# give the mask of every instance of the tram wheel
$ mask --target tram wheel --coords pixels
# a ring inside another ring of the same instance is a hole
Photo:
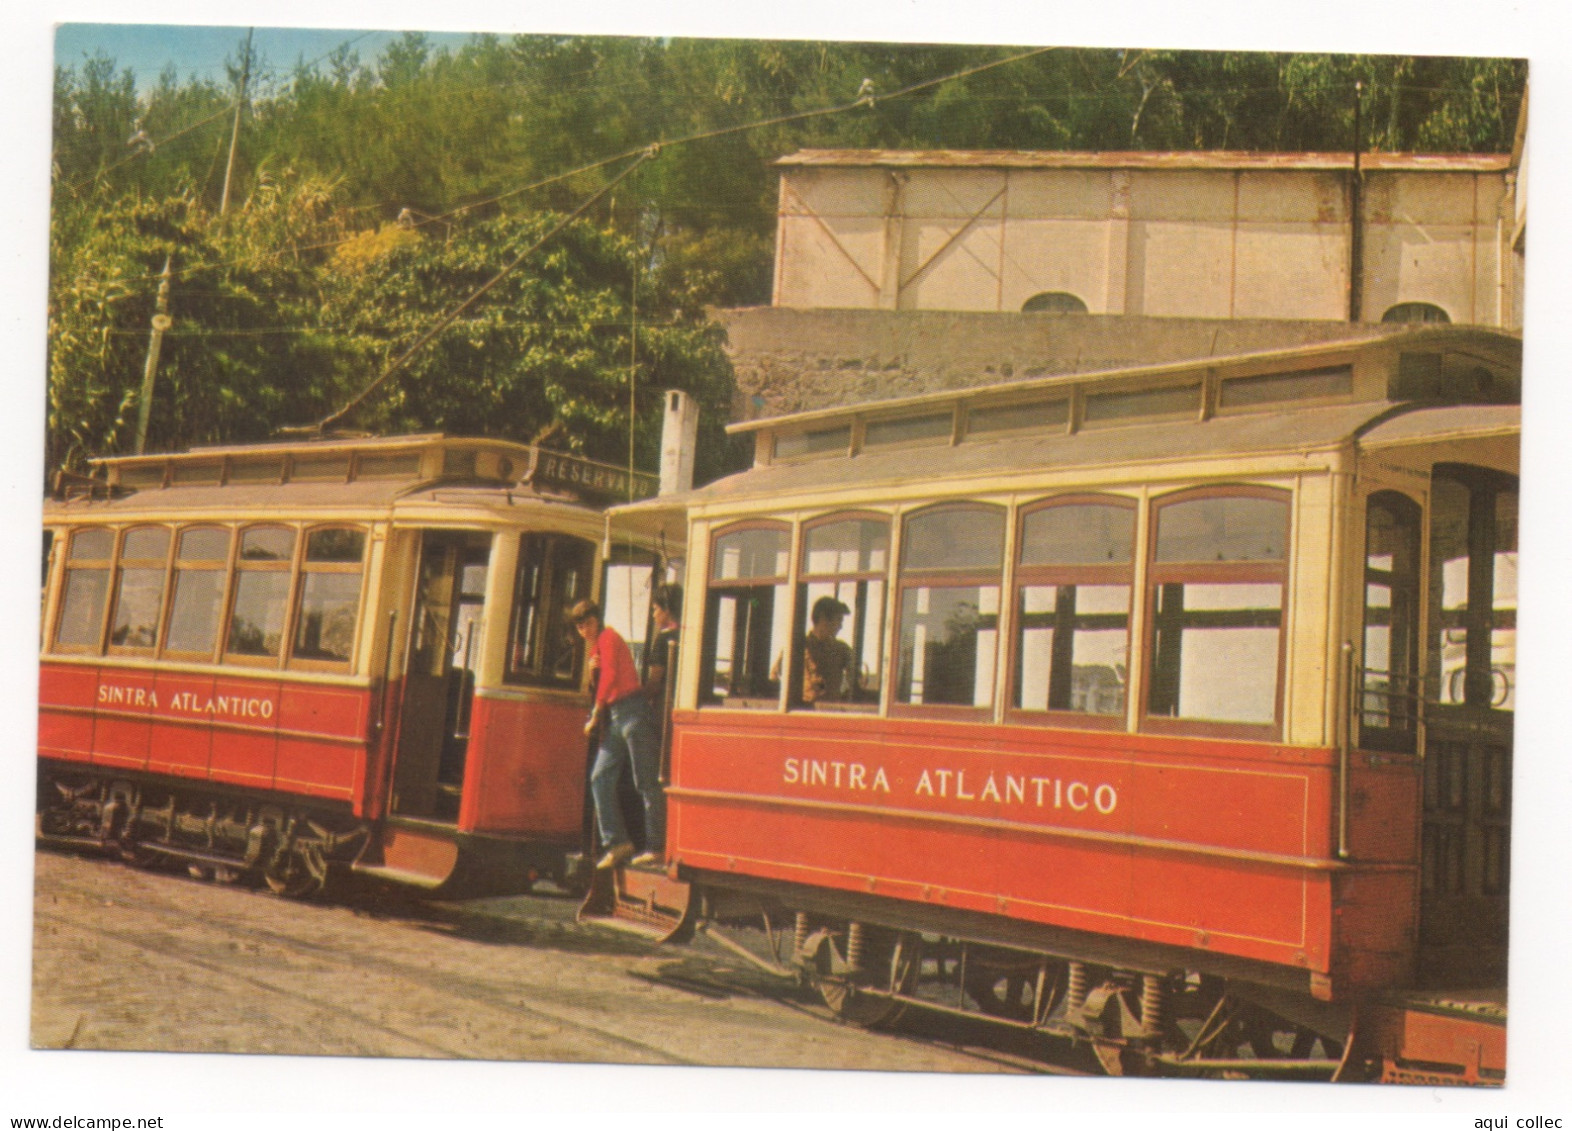
[[[983,1013],[1012,1021],[1027,1022],[1048,1014],[1062,993],[1068,964],[1051,961],[1045,971],[1037,958],[1005,957],[993,960],[968,954],[964,988]],[[1038,980],[1041,973],[1047,979],[1044,989],[1045,1002],[1039,1011]]]
[[[839,1020],[863,1028],[880,1028],[894,1023],[905,1010],[905,1003],[867,990],[879,990],[902,993],[914,988],[922,965],[922,941],[917,934],[851,924],[839,939],[827,936],[818,948],[809,975],[823,1001]],[[853,929],[860,929],[861,937],[856,966],[851,965],[844,951],[850,948]]]
[[[324,888],[327,878],[327,862],[320,846],[312,842],[301,842],[281,861],[277,861],[263,872],[263,880],[274,894],[291,899],[304,899],[319,894]]]

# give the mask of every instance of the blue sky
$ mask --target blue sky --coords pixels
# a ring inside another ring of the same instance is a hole
[[[151,86],[166,67],[173,65],[181,82],[193,77],[227,83],[225,59],[237,59],[247,28],[236,26],[209,26],[65,23],[56,28],[55,63],[79,69],[85,60],[102,53],[135,73],[139,90]],[[385,47],[402,33],[397,31],[256,27],[252,44],[262,66],[263,76],[287,77],[298,62],[316,63],[347,42],[364,63],[372,63]],[[454,49],[469,40],[469,33],[426,33],[435,46]]]

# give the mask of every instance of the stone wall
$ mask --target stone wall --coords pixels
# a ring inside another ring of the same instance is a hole
[[[1059,375],[1282,349],[1323,342],[1380,337],[1405,327],[1313,321],[1224,320],[979,312],[796,309],[757,307],[714,312],[726,329],[738,390],[733,416],[740,420],[917,394]]]

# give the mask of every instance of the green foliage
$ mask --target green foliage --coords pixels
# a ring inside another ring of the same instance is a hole
[[[662,389],[681,388],[696,397],[709,432],[701,448],[711,460],[710,474],[723,470],[716,458],[726,447],[719,429],[729,414],[730,371],[721,347],[720,331],[643,268],[641,250],[631,239],[583,223],[571,224],[416,356],[402,373],[355,413],[356,425],[390,432],[428,430],[526,440],[556,422],[563,427],[555,443],[616,464],[627,462],[631,411],[638,467],[658,463]],[[536,241],[558,218],[546,215],[479,222],[450,238],[398,242],[381,255],[343,270],[322,316],[341,331],[340,346],[381,369]]]
[[[130,196],[104,205],[84,232],[55,223],[50,290],[49,404],[46,455],[48,467],[77,467],[85,457],[131,450],[159,277],[166,256],[175,274],[168,300],[173,326],[163,337],[147,445],[156,451],[194,444],[265,439],[279,423],[328,411],[341,391],[337,380],[343,364],[314,316],[322,301],[316,269],[322,256],[286,250],[338,235],[325,186],[311,180],[280,186],[265,177],[245,203],[223,223],[189,193],[150,200]]]

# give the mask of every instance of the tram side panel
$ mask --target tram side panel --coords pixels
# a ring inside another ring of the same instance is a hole
[[[1332,750],[869,719],[827,725],[824,719],[685,712],[678,715],[677,777],[670,792],[673,836],[684,864],[714,872],[732,872],[1008,916],[1042,924],[1257,960],[1324,975],[1331,969],[1335,928],[1329,836],[1335,758]]]
[[[40,752],[47,758],[343,801],[355,800],[365,773],[369,736],[369,697],[359,688],[295,683],[274,677],[198,676],[105,665],[88,667],[44,663],[40,674]]]

